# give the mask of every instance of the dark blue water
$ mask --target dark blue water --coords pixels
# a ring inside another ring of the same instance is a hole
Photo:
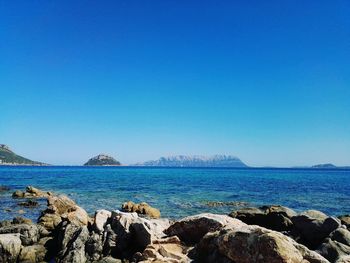
[[[26,212],[22,215],[33,219],[38,216],[39,210],[45,208],[45,200],[41,200],[39,209],[23,209],[16,204],[20,201],[11,199],[12,192],[17,189],[22,190],[29,184],[44,190],[67,194],[90,213],[102,208],[112,210],[119,209],[123,202],[129,200],[136,202],[144,201],[160,209],[163,217],[176,218],[202,212],[228,213],[236,207],[210,207],[206,206],[206,201],[229,201],[246,202],[250,205],[256,206],[268,204],[280,204],[300,211],[310,209],[317,209],[331,215],[337,215],[350,213],[350,170],[276,169],[237,169],[207,168],[155,168],[121,167],[5,167],[0,167],[0,185],[5,185],[10,187],[12,191],[0,192],[0,219],[9,219],[18,214],[18,210],[22,209]]]

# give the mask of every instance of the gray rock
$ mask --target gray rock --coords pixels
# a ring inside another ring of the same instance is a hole
[[[281,233],[254,225],[246,225],[229,229],[225,228],[220,231],[209,233],[203,237],[195,249],[195,258],[198,262],[209,263],[220,262],[251,263],[272,263],[293,262],[298,263],[302,262],[323,263],[329,263],[326,259],[290,238]]]
[[[349,231],[346,229],[342,228],[338,228],[330,234],[330,238],[334,241],[337,241],[343,244],[350,246],[350,231]]]
[[[265,227],[273,230],[280,231],[288,231],[293,228],[293,224],[291,220],[292,217],[297,215],[295,211],[286,207],[273,205],[271,206],[263,206],[259,208],[244,208],[230,213],[230,217],[236,218],[250,225],[257,225]]]
[[[347,227],[349,230],[350,228],[350,215],[343,215],[338,217],[341,221],[341,223]]]
[[[346,256],[350,255],[350,247],[343,244],[339,242],[331,240],[332,239],[326,239],[326,241],[320,245],[320,246],[317,250],[317,252],[326,258],[331,262],[335,262]]]
[[[203,213],[198,215],[186,217],[181,220],[174,223],[167,229],[164,232],[169,236],[177,236],[183,241],[190,244],[197,243],[206,233],[215,231],[230,225],[235,226],[246,225],[239,220],[238,220],[225,215],[220,215],[207,213]]]
[[[328,237],[330,233],[341,226],[340,220],[336,218],[332,217],[328,217],[328,216],[318,211],[311,210],[296,216],[292,217],[292,221],[295,227],[299,233],[301,237],[301,242],[308,246],[311,249],[315,248],[320,245],[325,238]]]
[[[110,218],[112,214],[110,211],[104,210],[103,209],[95,212],[94,221],[93,226],[95,230],[99,233],[102,233],[106,224],[108,219]]]
[[[113,211],[111,218],[111,228],[106,228],[106,236],[107,244],[104,245],[105,250],[111,250],[121,257],[129,257],[137,251],[143,251],[144,248],[154,240],[165,236],[163,231],[170,226],[170,222],[166,219],[147,219],[139,217],[136,213],[129,213],[117,211]],[[112,256],[113,252],[111,252]]]
[[[37,242],[40,236],[39,231],[37,226],[33,224],[15,224],[17,225],[12,225],[0,228],[0,234],[13,233],[19,233],[23,245],[31,245]]]
[[[93,232],[89,237],[86,242],[85,245],[85,249],[86,255],[90,261],[96,261],[101,259],[103,255],[103,244],[102,235],[100,235],[96,233]]]
[[[85,253],[85,244],[89,237],[89,232],[86,226],[75,225],[74,223],[70,223],[65,221],[60,224],[60,231],[57,239],[59,248],[59,252],[57,254],[57,262],[86,262],[87,260]]]
[[[21,249],[21,242],[20,235],[18,234],[0,234],[0,262],[5,262],[9,263],[16,262]]]
[[[18,261],[22,263],[35,263],[44,262],[45,260],[46,255],[47,251],[44,245],[37,244],[35,245],[34,245],[23,247],[21,251],[19,256]]]

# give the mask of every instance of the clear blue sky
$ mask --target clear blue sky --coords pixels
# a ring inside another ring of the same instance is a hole
[[[111,154],[125,164],[176,154],[234,154],[250,165],[291,166],[330,162],[340,165],[350,165],[350,1],[303,1],[130,1],[8,1],[0,0],[0,143],[8,144],[17,152],[29,158],[54,164],[80,164],[99,152]]]

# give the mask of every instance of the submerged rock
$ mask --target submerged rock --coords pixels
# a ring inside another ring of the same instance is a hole
[[[27,201],[18,203],[19,206],[30,207],[36,207],[40,204],[36,201],[30,200]]]
[[[2,192],[6,192],[10,190],[10,187],[4,185],[0,185],[0,194]]]
[[[50,192],[46,192],[32,186],[27,186],[25,192],[18,190],[15,191],[12,195],[13,198],[49,198],[47,197],[54,195]]]
[[[228,206],[239,207],[243,207],[248,206],[248,204],[247,202],[237,201],[230,201],[226,202],[218,201],[209,201],[205,203],[206,206],[211,207],[219,207]]]
[[[122,205],[122,211],[127,212],[135,212],[142,215],[145,215],[151,218],[160,218],[160,211],[157,209],[152,207],[148,204],[144,202],[143,202],[139,204],[135,204],[134,202],[130,201],[126,202]]]

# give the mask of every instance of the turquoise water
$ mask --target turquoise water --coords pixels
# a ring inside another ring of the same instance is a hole
[[[45,208],[46,200],[40,200],[40,207],[36,209],[24,209],[16,204],[20,201],[14,200],[10,197],[14,190],[22,190],[29,184],[44,190],[67,194],[90,213],[102,208],[113,210],[118,209],[124,201],[131,200],[135,202],[145,201],[161,210],[162,217],[179,218],[184,216],[202,212],[228,213],[236,207],[208,207],[206,201],[230,201],[245,202],[249,205],[279,204],[290,207],[298,211],[310,209],[317,209],[331,215],[337,215],[350,213],[350,170],[282,169],[184,168],[151,168],[129,167],[0,167],[0,185],[11,187],[10,191],[0,192],[0,219],[9,219],[18,214],[18,210],[22,209],[26,212],[22,215],[34,219],[39,215],[39,210]]]

